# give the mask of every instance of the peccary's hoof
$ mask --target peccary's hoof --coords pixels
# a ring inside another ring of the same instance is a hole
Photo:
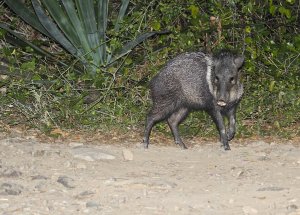
[[[229,131],[227,136],[227,140],[230,141],[234,138],[235,134],[236,133],[232,132]]]
[[[226,151],[228,150],[232,150],[231,149],[229,145],[225,145],[224,148]]]
[[[174,142],[177,144],[182,148],[180,149],[187,149],[187,148],[183,142]]]
[[[189,149],[184,145],[185,144],[181,145],[181,149],[186,150],[184,149]]]
[[[142,144],[143,144],[144,148],[144,149],[148,149],[149,142],[147,142],[144,140]]]

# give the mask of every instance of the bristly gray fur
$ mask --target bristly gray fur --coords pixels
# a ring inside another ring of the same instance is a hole
[[[214,55],[208,55],[202,52],[194,52],[182,54],[169,61],[163,69],[151,80],[150,87],[153,105],[148,115],[146,124],[144,140],[145,147],[148,147],[149,141],[149,136],[153,125],[160,121],[167,119],[169,125],[174,136],[175,142],[179,144],[185,149],[185,146],[181,140],[178,133],[178,125],[183,121],[190,111],[195,110],[205,110],[211,115],[220,133],[220,137],[225,149],[229,149],[228,141],[233,138],[235,131],[235,116],[236,108],[243,94],[243,86],[240,82],[240,73],[239,71],[242,66],[245,58],[229,51],[222,51]],[[223,117],[227,117],[230,121],[228,131],[225,127]]]

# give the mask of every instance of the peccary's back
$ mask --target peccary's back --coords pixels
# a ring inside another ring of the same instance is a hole
[[[174,102],[178,103],[182,103],[186,104],[189,108],[200,108],[210,103],[209,100],[212,100],[212,96],[210,93],[208,84],[207,79],[210,76],[207,76],[207,72],[210,72],[210,57],[201,52],[195,52],[189,53],[182,54],[169,61],[165,67],[153,78],[150,84],[151,92],[152,99],[154,104],[162,104]]]

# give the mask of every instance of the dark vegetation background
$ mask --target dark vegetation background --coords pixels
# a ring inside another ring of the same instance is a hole
[[[25,124],[27,128],[34,127],[48,133],[57,128],[66,129],[102,129],[106,131],[113,128],[128,130],[132,129],[143,130],[145,116],[150,104],[149,94],[147,85],[149,81],[169,59],[182,52],[204,50],[209,52],[222,48],[232,48],[245,55],[246,61],[243,73],[243,80],[245,87],[245,94],[238,111],[238,137],[275,135],[279,137],[292,138],[300,134],[300,51],[299,18],[300,6],[298,0],[269,1],[249,0],[230,0],[226,1],[210,0],[203,1],[191,0],[131,0],[118,33],[111,29],[106,32],[110,45],[117,49],[122,47],[123,42],[134,39],[140,32],[160,31],[169,30],[167,34],[154,36],[140,44],[116,63],[108,66],[100,65],[95,74],[91,72],[57,43],[41,34],[22,21],[4,2],[0,2],[0,21],[8,26],[28,41],[54,54],[55,58],[50,59],[35,52],[31,47],[18,44],[7,30],[0,29],[0,60],[0,125],[13,126]],[[211,120],[204,112],[193,113],[180,128],[185,135],[198,135],[209,137],[216,132]],[[121,1],[111,0],[109,4],[108,27],[116,22]],[[158,124],[155,129],[168,132],[166,124]],[[23,1],[28,7],[32,7],[30,1]],[[64,62],[67,66],[60,65],[58,61]]]

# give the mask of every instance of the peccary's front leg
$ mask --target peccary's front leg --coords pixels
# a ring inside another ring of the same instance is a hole
[[[232,140],[234,138],[236,130],[236,107],[233,107],[233,108],[229,110],[226,114],[227,117],[229,121],[228,129],[227,133],[227,137],[228,141]]]
[[[226,130],[224,123],[223,117],[220,112],[221,111],[213,110],[215,111],[211,111],[210,114],[212,116],[213,120],[214,121],[219,132],[220,138],[220,140],[225,150],[230,150],[230,147],[228,141]]]

